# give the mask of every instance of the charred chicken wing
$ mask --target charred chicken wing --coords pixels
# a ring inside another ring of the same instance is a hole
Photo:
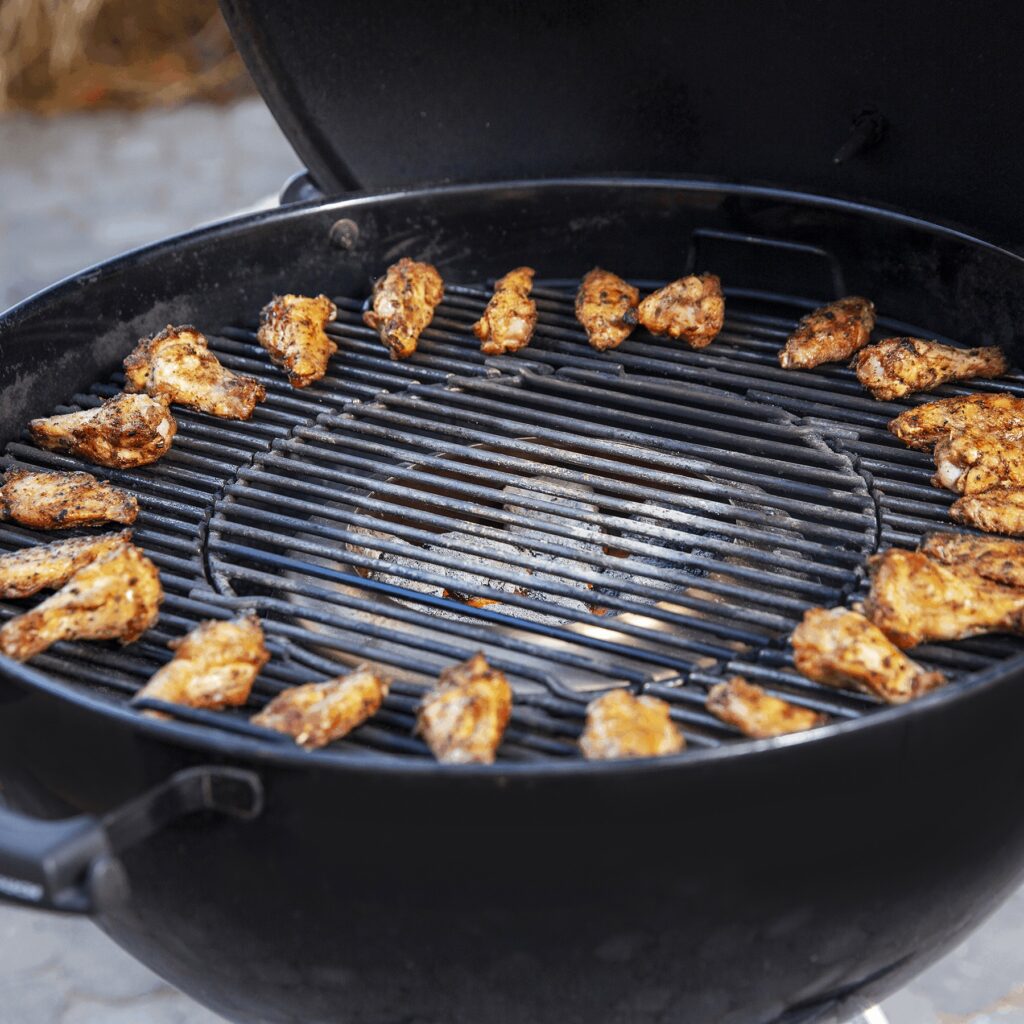
[[[123,393],[105,401],[100,407],[62,415],[32,420],[29,425],[33,440],[41,447],[54,451],[74,454],[100,465],[115,468],[130,468],[155,462],[169,451],[178,426],[169,411],[167,398],[154,399],[144,394]]]
[[[118,533],[92,537],[58,540],[47,544],[25,548],[0,556],[0,598],[21,598],[30,596],[42,590],[59,588],[83,567],[130,541],[130,530]]]
[[[936,561],[974,573],[992,582],[1011,587],[1024,588],[1024,542],[1005,538],[981,537],[962,533],[936,532],[927,535],[920,546],[920,551]]]
[[[872,694],[890,703],[903,703],[946,682],[942,673],[926,671],[902,652],[885,633],[862,614],[841,607],[832,609],[810,608],[791,636],[795,667],[803,675],[822,684],[855,689]]]
[[[950,514],[955,522],[971,526],[987,532],[1011,534],[1017,536],[1024,536],[1024,487],[996,487],[983,493],[961,497],[950,507]]]
[[[369,665],[361,665],[350,673],[323,682],[306,684],[285,690],[277,696],[258,714],[251,719],[253,724],[288,734],[301,746],[307,749],[315,749],[342,738],[377,712],[388,692],[388,683]]]
[[[810,369],[827,362],[844,361],[867,344],[875,322],[875,309],[872,302],[864,298],[854,296],[844,298],[818,309],[803,317],[779,354],[780,366],[789,369]]]
[[[824,724],[828,717],[768,693],[761,687],[750,683],[740,676],[734,676],[728,681],[716,684],[710,689],[706,702],[707,710],[723,721],[736,727],[749,736],[756,738],[771,737],[806,730]]]
[[[683,339],[691,348],[700,349],[710,344],[721,330],[724,323],[725,303],[719,278],[712,273],[683,277],[652,293],[640,303],[637,313],[638,321],[653,335],[667,335],[674,339]]]
[[[1024,400],[1004,392],[946,398],[908,409],[888,423],[889,431],[910,448],[928,450],[951,433],[968,429],[982,433],[995,432],[1024,427]]]
[[[599,697],[588,704],[585,728],[579,742],[584,757],[589,760],[599,760],[655,757],[678,753],[685,748],[684,736],[670,718],[670,708],[666,702],[651,696],[636,696],[625,690],[614,690]]]
[[[244,704],[260,671],[270,656],[264,644],[263,630],[255,614],[228,621],[205,621],[186,635],[170,643],[170,648],[175,651],[174,657],[156,672],[137,694],[135,699],[146,698],[193,707],[216,709]]]
[[[520,350],[526,346],[531,339],[537,320],[536,302],[530,297],[535,271],[529,267],[520,267],[509,272],[496,283],[495,291],[482,316],[473,326],[474,333],[481,342],[481,351],[489,355],[499,355]]]
[[[976,494],[1001,486],[1024,486],[1024,430],[984,433],[969,429],[950,434],[935,445],[934,454],[936,470],[931,483],[961,494]]]
[[[364,323],[376,331],[394,359],[407,358],[415,352],[420,335],[433,319],[435,310],[443,298],[443,280],[434,266],[404,257],[389,268],[384,276],[377,281],[373,289],[372,308],[363,314]]]
[[[166,397],[169,401],[221,418],[247,420],[252,416],[255,406],[265,398],[265,388],[253,378],[236,374],[223,366],[209,349],[206,338],[192,326],[169,326],[151,338],[142,339],[124,362],[127,392],[145,392],[152,397]]]
[[[595,267],[584,277],[578,290],[575,302],[575,316],[585,329],[591,346],[601,351],[618,347],[635,329],[637,322],[638,290],[616,275],[599,267]]]
[[[512,691],[503,673],[490,667],[482,653],[478,653],[466,661],[446,669],[440,675],[438,683],[424,698],[418,713],[417,729],[438,760],[450,763],[492,763],[510,717],[512,705]]]
[[[39,472],[23,470],[9,470],[0,489],[0,519],[9,519],[31,528],[47,530],[96,525],[111,522],[131,525],[137,517],[138,505],[135,497],[104,482],[85,472]]]
[[[58,641],[87,639],[96,640],[117,639],[123,644],[134,642],[157,621],[163,594],[157,567],[133,544],[123,543],[112,551],[90,563],[73,575],[61,589],[31,610],[11,620],[0,629],[0,651],[16,660],[24,661],[45,650]]]
[[[288,294],[276,297],[261,310],[261,323],[257,337],[260,344],[268,353],[272,362],[284,369],[292,386],[302,389],[321,379],[326,374],[329,358],[337,352],[339,346],[326,335],[325,326],[336,318],[337,309],[334,303],[323,294],[315,297]]]

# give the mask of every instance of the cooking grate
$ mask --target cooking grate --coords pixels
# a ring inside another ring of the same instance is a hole
[[[926,530],[947,526],[951,495],[929,486],[930,459],[894,442],[884,425],[903,405],[874,402],[844,367],[797,374],[779,369],[775,355],[798,315],[817,303],[785,297],[730,292],[726,328],[710,349],[697,352],[638,333],[618,350],[600,355],[589,348],[572,312],[573,282],[536,288],[540,318],[534,341],[520,356],[484,360],[469,329],[489,297],[488,289],[451,286],[415,358],[394,364],[361,319],[361,301],[342,297],[333,334],[341,349],[324,381],[299,393],[284,383],[255,342],[254,324],[226,328],[209,340],[225,366],[260,378],[269,395],[250,423],[230,423],[176,409],[180,429],[171,453],[154,466],[108,474],[141,498],[135,538],[160,567],[167,597],[159,625],[134,646],[60,643],[32,664],[60,679],[123,702],[169,657],[165,643],[203,619],[258,609],[273,655],[245,711],[209,712],[159,705],[181,719],[288,744],[291,740],[249,725],[247,715],[280,689],[368,659],[386,664],[397,679],[381,713],[351,736],[314,756],[428,756],[411,731],[419,695],[440,667],[481,649],[511,676],[518,700],[500,757],[518,760],[573,756],[585,704],[593,690],[627,684],[668,699],[692,747],[717,745],[737,735],[702,709],[707,685],[737,671],[802,704],[847,719],[876,707],[874,698],[822,688],[794,673],[784,640],[807,606],[838,604],[860,595],[865,557],[880,546],[913,545]],[[956,675],[958,681],[1015,651],[1006,637],[919,648],[920,659]],[[7,449],[9,463],[79,469],[77,461],[15,441]],[[121,387],[119,374],[58,411],[95,405]],[[0,543],[6,550],[42,539],[12,524],[1,524]],[[881,320],[880,330],[910,335],[914,328]],[[24,604],[0,603],[3,619],[23,610]],[[1019,374],[999,386],[1024,394]],[[970,387],[948,387],[936,394],[968,393]]]

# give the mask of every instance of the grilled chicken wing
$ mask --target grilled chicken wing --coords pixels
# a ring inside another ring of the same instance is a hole
[[[1008,363],[999,347],[961,349],[931,341],[906,337],[894,337],[858,351],[852,364],[861,383],[878,400],[891,401],[912,393],[932,390],[949,381],[962,381],[980,377],[991,378],[1007,373]]]
[[[653,335],[667,335],[674,339],[684,339],[691,348],[700,349],[710,344],[721,330],[724,323],[725,303],[719,278],[713,274],[702,274],[683,277],[652,293],[640,303],[637,312],[638,321]]]
[[[614,690],[595,699],[588,705],[585,728],[578,743],[586,760],[595,760],[656,757],[677,753],[685,748],[685,738],[669,716],[670,708],[666,702],[651,696],[635,696],[625,690]]]
[[[383,277],[378,280],[373,289],[372,308],[363,314],[364,323],[376,331],[394,359],[407,358],[415,352],[420,335],[433,319],[435,310],[443,298],[444,290],[442,277],[434,266],[404,257],[389,268]]]
[[[635,329],[637,322],[638,290],[616,275],[599,267],[595,267],[585,275],[578,290],[575,302],[575,316],[585,329],[591,346],[601,351],[618,347]]]
[[[143,394],[122,393],[105,401],[100,407],[62,415],[32,420],[29,425],[33,440],[41,447],[54,451],[75,454],[99,465],[115,468],[129,468],[152,463],[168,453],[177,430],[177,424],[169,412],[167,398],[155,399]]]
[[[336,318],[337,306],[325,296],[310,297],[291,294],[276,297],[261,310],[261,323],[257,336],[259,343],[268,353],[272,362],[284,369],[292,386],[303,388],[321,379],[326,374],[329,358],[337,352],[339,346],[326,335],[325,326]]]
[[[1001,486],[1024,487],[1024,430],[1019,429],[1003,432],[982,433],[970,429],[951,434],[937,443],[934,450],[936,471],[931,483],[961,494],[976,494]]]
[[[861,690],[894,704],[903,703],[945,683],[943,673],[926,671],[902,652],[879,627],[859,613],[841,607],[832,609],[810,608],[791,636],[795,666],[802,675],[825,685]]]
[[[789,369],[811,369],[823,363],[843,361],[867,344],[875,322],[875,309],[872,302],[864,298],[854,296],[844,298],[818,309],[803,317],[779,354],[780,366]]]
[[[135,497],[104,482],[85,472],[39,472],[23,470],[9,470],[0,489],[0,519],[9,519],[28,527],[47,530],[96,525],[113,522],[129,525],[135,521],[139,506]]]
[[[993,582],[1010,587],[1024,588],[1024,542],[1005,538],[980,537],[963,533],[937,532],[926,535],[918,550],[934,560],[975,574]]]
[[[16,660],[24,661],[45,650],[58,641],[78,639],[118,639],[123,644],[134,642],[157,621],[163,594],[157,567],[133,544],[125,543],[81,569],[57,592],[29,611],[11,620],[0,629],[0,651]]]
[[[257,404],[264,400],[266,393],[262,384],[250,377],[239,375],[223,367],[209,348],[206,338],[194,326],[168,326],[164,330],[150,338],[141,339],[135,349],[124,359],[127,392],[145,392],[152,397],[165,397],[170,401],[220,418],[249,420]]]
[[[756,738],[771,737],[806,730],[823,724],[828,720],[826,716],[767,693],[762,687],[747,682],[742,676],[734,676],[729,680],[715,685],[710,689],[706,702],[707,710],[723,721],[736,727],[749,736]]]
[[[961,497],[950,507],[950,514],[955,522],[990,532],[1024,536],[1024,487],[997,487],[982,493]]]
[[[482,653],[477,653],[466,661],[446,669],[440,675],[438,684],[425,696],[418,713],[417,729],[439,761],[451,763],[492,763],[510,717],[512,705],[512,691],[503,673],[490,667]]]
[[[210,620],[201,623],[188,634],[170,643],[169,647],[175,651],[174,657],[157,671],[136,695],[135,700],[146,698],[193,707],[215,709],[244,704],[261,669],[271,656],[265,647],[262,626],[254,614],[227,621]]]
[[[481,317],[473,326],[474,333],[481,342],[481,351],[489,355],[499,355],[520,350],[530,342],[537,320],[536,302],[530,297],[535,271],[529,267],[520,267],[513,270],[497,281],[494,294]]]
[[[1024,427],[1024,399],[1003,392],[945,398],[909,409],[895,417],[888,425],[889,431],[910,448],[928,450],[949,434],[967,429],[981,433],[994,432]]]
[[[322,682],[302,685],[285,690],[268,703],[262,711],[251,719],[253,724],[288,734],[300,745],[307,749],[315,749],[342,738],[377,712],[388,692],[388,683],[369,665],[360,665],[350,673]]]
[[[101,536],[58,540],[44,545],[28,547],[0,556],[0,598],[22,598],[30,596],[44,589],[55,589],[61,587],[81,568],[130,541],[130,530]]]
[[[1024,591],[998,585],[968,571],[938,563],[921,552],[891,549],[869,559],[871,589],[865,604],[865,615],[899,646],[906,649],[929,640],[955,640],[992,632],[1024,632]]]

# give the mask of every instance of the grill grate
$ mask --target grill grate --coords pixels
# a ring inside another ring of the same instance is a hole
[[[273,653],[246,709],[218,713],[153,704],[183,720],[286,744],[291,740],[248,724],[248,715],[279,690],[369,659],[385,664],[397,679],[381,713],[349,738],[311,756],[428,756],[412,729],[419,695],[440,668],[481,648],[511,676],[518,697],[501,758],[529,760],[571,757],[590,693],[624,684],[666,698],[692,747],[717,745],[738,735],[703,711],[706,686],[735,671],[799,703],[846,719],[878,706],[872,697],[823,688],[795,674],[784,640],[807,606],[848,602],[863,593],[863,560],[880,546],[916,544],[923,531],[948,526],[949,494],[929,487],[930,459],[897,444],[884,425],[903,405],[874,402],[844,367],[797,374],[779,369],[775,354],[797,317],[815,302],[730,292],[726,328],[710,349],[697,352],[638,333],[617,350],[599,355],[587,346],[572,309],[572,287],[555,282],[536,289],[540,318],[533,343],[521,356],[484,360],[469,329],[489,297],[489,290],[447,285],[445,299],[412,360],[394,364],[361,319],[361,301],[341,297],[333,335],[341,348],[326,379],[299,393],[288,386],[259,350],[251,322],[208,337],[222,363],[263,381],[269,396],[250,423],[231,423],[176,409],[180,429],[172,452],[155,466],[106,474],[141,498],[135,538],[160,567],[167,597],[159,625],[134,646],[60,643],[32,664],[64,681],[124,702],[170,654],[164,644],[204,619],[258,609]],[[997,637],[918,649],[915,656],[968,682],[971,674],[1015,652],[1010,639]],[[7,446],[9,464],[80,469],[78,461],[17,442]],[[123,384],[119,374],[56,411],[95,406]],[[44,539],[11,524],[1,524],[2,550]],[[880,331],[915,334],[912,327],[881,320]],[[1024,395],[1019,374],[999,386]],[[25,606],[0,602],[3,619]],[[971,387],[946,387],[936,394],[968,393]]]

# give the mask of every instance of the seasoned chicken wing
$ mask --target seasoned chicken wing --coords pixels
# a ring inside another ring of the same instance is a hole
[[[264,400],[266,393],[262,384],[250,377],[239,375],[225,368],[209,349],[206,338],[194,326],[168,326],[164,330],[150,338],[141,339],[135,349],[124,359],[127,392],[144,392],[152,397],[166,397],[169,401],[221,418],[247,420],[252,416],[256,404]]]
[[[7,622],[0,630],[0,651],[13,659],[24,661],[45,650],[58,641],[87,639],[94,640],[118,639],[123,645],[133,642],[157,621],[163,594],[157,567],[133,544],[123,543],[112,551],[90,563],[73,575],[61,589],[31,610]]]
[[[482,342],[481,351],[489,355],[499,355],[520,350],[526,346],[531,339],[537,320],[536,304],[530,296],[535,272],[532,268],[523,266],[513,270],[497,281],[494,293],[482,316],[473,326],[474,335]]]
[[[373,287],[372,308],[363,314],[364,323],[376,331],[394,359],[407,358],[415,352],[420,335],[433,319],[435,310],[444,297],[443,280],[434,266],[404,257],[389,268]]]
[[[1024,588],[1024,541],[1005,538],[981,537],[962,533],[936,532],[925,536],[918,550],[937,561],[978,575],[993,582],[1006,586]]]
[[[772,695],[759,686],[750,683],[741,676],[734,676],[730,680],[716,684],[710,689],[706,702],[707,710],[723,721],[736,727],[749,736],[756,738],[771,737],[810,729],[825,723],[828,717]]]
[[[967,495],[958,499],[950,508],[950,514],[955,522],[989,532],[1024,536],[1024,487],[996,487],[981,494]]]
[[[927,340],[905,337],[894,337],[860,350],[855,356],[852,364],[861,383],[878,400],[891,401],[912,393],[933,390],[944,383],[981,377],[992,378],[1007,373],[1008,363],[1001,349],[997,347],[962,349]]]
[[[9,519],[31,528],[48,530],[97,525],[110,522],[131,525],[137,517],[138,503],[134,496],[107,483],[98,481],[93,475],[85,472],[39,472],[24,470],[9,470],[0,489],[0,519]]]
[[[135,699],[145,698],[201,708],[216,709],[244,704],[261,669],[271,657],[264,644],[263,631],[258,618],[253,614],[228,621],[209,620],[201,623],[188,634],[170,643],[169,647],[175,651],[174,657],[157,671],[136,695]]]
[[[388,692],[388,684],[376,670],[364,664],[347,674],[323,682],[306,684],[287,689],[278,695],[259,713],[251,719],[253,724],[291,735],[297,743],[307,749],[315,749],[342,738],[377,712]]]
[[[795,666],[802,675],[825,685],[855,689],[872,694],[892,704],[902,703],[944,684],[946,680],[942,673],[927,671],[903,653],[878,626],[859,613],[841,607],[832,609],[810,608],[791,636]]]
[[[155,399],[143,394],[122,393],[107,400],[97,408],[46,418],[32,420],[29,425],[33,440],[41,447],[54,451],[74,454],[100,465],[115,468],[130,468],[155,462],[169,451],[178,426],[169,412],[167,398]]]
[[[724,323],[725,303],[719,279],[715,274],[705,274],[683,277],[652,293],[640,303],[637,312],[638,321],[653,335],[667,335],[674,339],[683,339],[691,348],[700,349],[710,344],[721,330]]]
[[[1024,591],[995,584],[970,571],[938,563],[921,552],[890,549],[869,559],[871,590],[864,604],[866,616],[898,646],[906,649],[930,640],[956,640],[992,632],[1024,632]]]
[[[451,763],[492,763],[510,717],[512,705],[512,691],[503,673],[491,667],[481,652],[464,661],[441,672],[438,683],[424,698],[418,713],[417,729],[439,761]]]
[[[1024,429],[982,433],[972,429],[954,432],[936,443],[934,450],[936,470],[931,483],[961,494],[974,494],[986,491],[998,486],[1024,486]]]
[[[803,317],[779,354],[780,366],[789,369],[810,369],[825,363],[845,360],[868,343],[875,321],[875,308],[872,302],[864,298],[851,296],[817,309]]]
[[[967,429],[984,433],[1024,427],[1024,400],[1004,392],[944,398],[906,410],[889,422],[888,429],[909,448],[928,450],[949,434]]]
[[[338,345],[326,334],[325,326],[337,317],[337,306],[325,296],[310,297],[291,294],[276,297],[261,310],[261,323],[257,336],[259,343],[268,353],[272,362],[284,369],[292,386],[303,388],[323,378],[326,373],[329,359],[338,351]]]
[[[57,540],[48,544],[28,547],[0,556],[0,598],[21,598],[30,596],[42,590],[59,588],[83,567],[130,541],[131,531],[92,537]]]
[[[639,291],[618,276],[599,267],[595,267],[585,275],[578,290],[575,302],[575,316],[585,329],[591,346],[601,351],[618,347],[633,331],[638,323],[637,314]]]
[[[584,757],[589,760],[600,760],[657,757],[677,753],[685,748],[685,740],[681,732],[671,719],[669,705],[664,701],[651,696],[636,696],[625,690],[614,690],[595,699],[588,705],[585,728],[578,742]]]

